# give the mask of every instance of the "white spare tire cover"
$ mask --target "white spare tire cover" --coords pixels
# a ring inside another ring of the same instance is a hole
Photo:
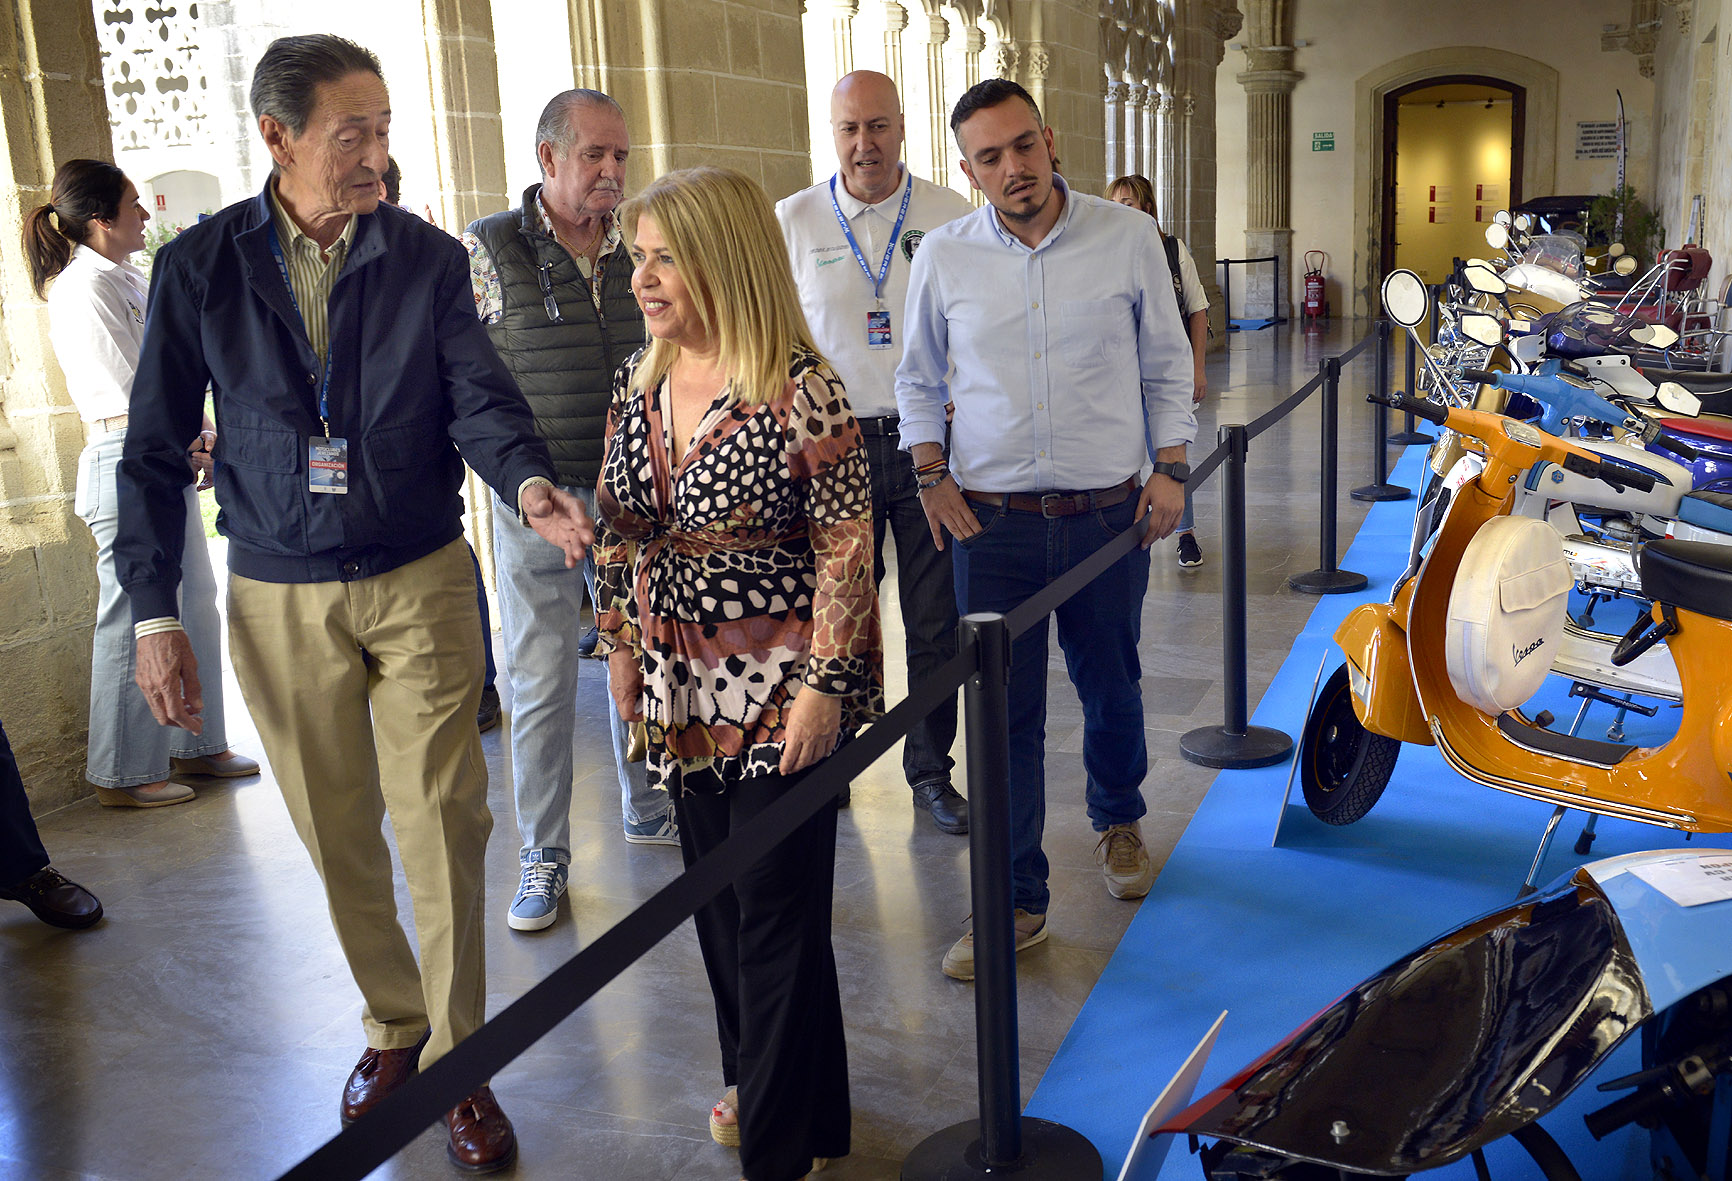
[[[1446,633],[1447,671],[1459,697],[1487,713],[1500,714],[1526,701],[1538,690],[1556,656],[1566,623],[1567,596],[1572,580],[1557,531],[1543,522],[1523,517],[1499,516],[1484,524],[1466,548],[1450,597]]]

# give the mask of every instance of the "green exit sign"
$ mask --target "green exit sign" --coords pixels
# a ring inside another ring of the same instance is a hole
[[[1313,132],[1311,147],[1314,152],[1331,152],[1335,150],[1334,132]]]

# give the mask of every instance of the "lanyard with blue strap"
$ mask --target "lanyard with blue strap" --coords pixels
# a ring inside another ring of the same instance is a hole
[[[329,393],[331,377],[331,348],[327,338],[326,354],[321,359],[322,377],[318,401],[318,414],[325,433],[324,437],[310,437],[308,441],[309,475],[309,492],[343,494],[347,492],[348,442],[346,438],[338,438],[330,436],[329,415]],[[273,218],[269,226],[269,245],[297,313],[305,323],[305,314],[299,306]]]
[[[875,307],[867,312],[867,344],[870,349],[887,349],[893,347],[889,313],[883,304],[883,288],[888,276],[897,242],[907,215],[913,188],[911,175],[904,178],[904,195],[879,268],[875,275],[839,203],[836,193],[837,176],[833,175],[829,183],[833,211],[858,264],[868,280],[873,284]]]

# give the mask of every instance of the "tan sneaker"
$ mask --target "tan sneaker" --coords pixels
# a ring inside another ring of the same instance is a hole
[[[942,963],[942,970],[945,975],[960,981],[973,981],[975,977],[973,935],[971,929],[947,951]],[[1046,914],[1034,915],[1018,907],[1014,912],[1015,952],[1019,952],[1047,939]]]
[[[1154,870],[1140,832],[1140,822],[1109,826],[1101,835],[1095,851],[1096,862],[1101,866],[1109,891],[1114,897],[1127,900],[1140,898],[1147,894],[1154,879]]]

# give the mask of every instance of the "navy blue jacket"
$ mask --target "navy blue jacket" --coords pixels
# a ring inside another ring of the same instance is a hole
[[[534,433],[531,412],[475,314],[467,256],[455,238],[388,204],[359,219],[349,255],[330,295],[330,434],[349,440],[348,494],[312,494],[308,485],[308,438],[325,434],[318,413],[321,367],[270,244],[272,213],[268,191],[189,228],[156,255],[144,340],[119,472],[119,529],[115,549],[119,579],[131,598],[134,621],[179,614],[176,598],[184,540],[184,487],[192,477],[184,452],[200,428],[205,389],[212,391],[219,438],[215,449],[218,528],[228,539],[232,573],[269,582],[350,581],[380,574],[429,554],[461,535],[463,460],[512,505],[525,478],[555,475],[545,445]]]

